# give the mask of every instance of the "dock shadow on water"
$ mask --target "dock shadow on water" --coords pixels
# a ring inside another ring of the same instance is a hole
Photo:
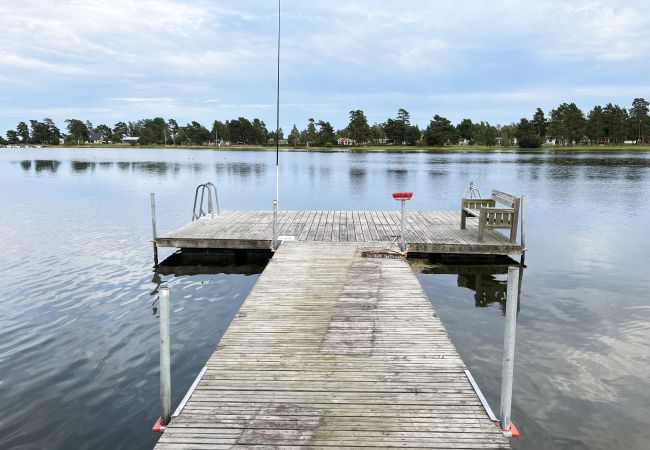
[[[436,255],[432,257],[417,257],[409,259],[410,267],[419,275],[455,275],[457,279],[457,286],[472,291],[476,307],[481,308],[497,305],[505,315],[507,291],[507,279],[508,267],[520,267],[520,291],[522,286],[526,267],[508,257],[498,257],[480,258],[474,257],[456,258],[448,258]],[[521,298],[518,304],[518,312],[521,308]]]

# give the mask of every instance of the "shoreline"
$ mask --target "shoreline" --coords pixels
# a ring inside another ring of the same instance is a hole
[[[437,147],[423,146],[370,146],[348,147],[299,147],[281,146],[279,151],[288,152],[300,152],[365,153],[443,153],[447,152],[451,153],[459,151],[466,152],[515,152],[538,153],[582,151],[602,152],[615,151],[650,151],[650,144],[635,145],[620,145],[604,146],[600,145],[564,146],[543,146],[539,148],[522,148],[510,146],[465,146],[461,145]],[[4,149],[20,150],[31,149],[131,149],[135,151],[142,150],[206,150],[217,151],[221,150],[244,151],[276,151],[275,147],[257,145],[203,146],[182,146],[166,145],[136,146],[120,144],[82,144],[78,145],[51,145],[15,147],[0,147]]]

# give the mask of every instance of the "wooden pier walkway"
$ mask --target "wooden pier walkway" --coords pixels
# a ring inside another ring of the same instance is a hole
[[[396,211],[278,211],[278,236],[284,236],[299,241],[348,242],[389,242],[400,233],[400,213]],[[483,241],[478,242],[478,219],[467,218],[467,229],[460,229],[460,213],[448,211],[407,211],[406,236],[410,252],[417,253],[503,255],[516,255],[522,253],[523,248],[519,243],[513,244],[502,234],[493,230],[486,230]],[[208,214],[171,233],[157,237],[155,241],[158,247],[228,249],[270,249],[272,239],[273,215],[272,211],[226,211],[219,215]]]
[[[264,271],[207,363],[207,369],[180,414],[173,419],[157,444],[156,449],[287,448],[510,448],[507,440],[483,408],[464,371],[465,366],[407,262],[401,259],[361,258],[361,252],[368,244],[287,241],[282,244]],[[302,235],[304,229],[286,214],[284,218],[285,230],[295,229],[294,234]],[[391,229],[386,225],[375,237],[379,239]],[[346,236],[356,232],[358,228],[351,226]]]

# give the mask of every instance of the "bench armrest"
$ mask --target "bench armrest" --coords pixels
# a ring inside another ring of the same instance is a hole
[[[496,207],[496,202],[492,199],[479,199],[475,198],[473,199],[467,198],[462,199],[462,204],[461,209],[472,209],[476,210],[489,207]]]

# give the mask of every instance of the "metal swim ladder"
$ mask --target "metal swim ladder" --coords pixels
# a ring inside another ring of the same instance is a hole
[[[470,181],[468,186],[465,190],[463,195],[462,198],[467,198],[472,199],[481,197],[480,192],[478,189],[474,188],[474,186],[473,181]]]
[[[193,221],[207,214],[214,214],[212,194],[214,191],[214,195],[216,204],[216,212],[218,216],[220,213],[218,194],[216,186],[211,181],[197,186],[195,193],[192,221]],[[207,211],[203,210],[205,194],[207,190]],[[199,198],[199,190],[200,192],[200,201]],[[196,210],[198,205],[198,211]]]

